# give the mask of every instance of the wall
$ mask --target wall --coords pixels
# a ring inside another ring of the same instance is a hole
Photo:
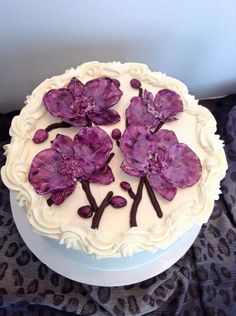
[[[0,111],[6,111],[22,107],[25,96],[31,92],[33,88],[46,78],[63,72],[67,68],[90,60],[109,61],[118,60],[123,62],[130,61],[147,63],[154,70],[162,71],[183,81],[188,85],[190,92],[199,98],[236,92],[236,1],[226,0],[183,1],[175,0],[160,1],[154,0],[52,0],[45,1],[33,0],[0,0]]]

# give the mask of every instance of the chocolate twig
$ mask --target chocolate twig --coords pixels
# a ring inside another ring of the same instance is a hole
[[[104,211],[107,206],[108,206],[113,195],[113,192],[111,191],[109,192],[108,192],[106,196],[103,200],[99,207],[98,207],[96,212],[93,218],[91,228],[93,229],[97,229],[99,226],[100,221]]]
[[[161,128],[164,124],[164,122],[160,122],[158,126],[157,126],[153,132],[154,133],[155,133],[159,130],[161,129]]]
[[[142,194],[144,181],[144,177],[143,176],[140,180],[137,191],[131,210],[130,217],[130,227],[138,226],[137,225],[136,216],[138,207],[142,198]]]
[[[67,128],[73,126],[69,123],[65,122],[62,121],[62,122],[50,124],[51,125],[47,126],[45,130],[48,132],[49,132],[54,129],[61,128]]]
[[[147,189],[148,194],[152,204],[156,212],[158,217],[161,218],[162,218],[163,214],[157,199],[156,198],[156,197],[150,184],[147,178],[145,176],[144,178],[144,182]]]
[[[96,201],[91,192],[89,182],[86,180],[81,180],[82,187],[86,195],[91,207],[94,212],[96,212],[98,208]]]
[[[92,127],[92,122],[88,116],[86,114],[87,126],[88,127]]]
[[[106,164],[109,164],[112,159],[113,158],[115,154],[112,152],[108,158]]]
[[[139,88],[139,97],[142,97],[143,95],[143,89],[141,88]]]
[[[49,198],[47,201],[47,203],[49,207],[53,205],[53,201],[52,198]]]
[[[133,199],[135,199],[136,196],[131,187],[128,191],[129,196]]]

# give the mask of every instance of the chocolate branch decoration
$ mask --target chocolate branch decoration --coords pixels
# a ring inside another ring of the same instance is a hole
[[[136,195],[134,200],[132,206],[130,214],[130,227],[138,226],[137,225],[136,216],[138,207],[141,201],[142,197],[143,187],[144,181],[144,177],[140,178],[140,179]]]
[[[145,176],[144,178],[144,182],[147,189],[148,194],[152,204],[156,212],[158,217],[161,218],[162,218],[163,214],[157,199],[156,198],[156,197],[150,184],[147,178]]]
[[[90,185],[88,181],[86,180],[81,180],[82,187],[85,193],[88,200],[93,211],[94,212],[96,212],[98,208],[96,201],[94,197],[91,192],[90,187]]]
[[[103,200],[101,204],[98,208],[93,218],[91,228],[93,229],[97,229],[99,226],[100,221],[102,216],[105,209],[110,203],[110,201],[113,195],[113,192],[111,191],[109,192],[108,192],[106,196]]]

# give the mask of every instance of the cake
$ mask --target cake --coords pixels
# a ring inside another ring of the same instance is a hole
[[[11,142],[5,146],[6,164],[1,170],[1,176],[6,186],[15,194],[20,206],[25,209],[27,218],[35,232],[47,237],[57,239],[60,244],[77,249],[98,258],[110,258],[131,256],[140,251],[148,251],[155,252],[168,247],[195,225],[201,225],[207,221],[213,209],[214,203],[220,193],[220,181],[224,177],[227,167],[223,144],[216,133],[216,122],[212,114],[193,97],[183,83],[160,72],[152,72],[146,64],[113,62],[109,63],[90,62],[68,70],[64,74],[45,80],[27,98],[21,113],[13,119],[10,130]]]

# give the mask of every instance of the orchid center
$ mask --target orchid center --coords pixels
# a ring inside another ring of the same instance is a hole
[[[148,103],[147,107],[147,111],[153,115],[156,119],[160,119],[162,118],[162,114],[158,111],[155,109],[153,102],[149,103]]]
[[[79,163],[76,159],[72,158],[71,158],[64,160],[59,166],[58,171],[60,175],[66,176],[75,182],[78,180],[76,179],[80,177],[82,173],[80,167],[79,168]]]
[[[77,115],[80,115],[86,112],[86,113],[90,111],[95,107],[95,103],[92,97],[88,97],[81,95],[82,96],[77,96],[73,102],[71,106],[71,108],[75,111]]]

